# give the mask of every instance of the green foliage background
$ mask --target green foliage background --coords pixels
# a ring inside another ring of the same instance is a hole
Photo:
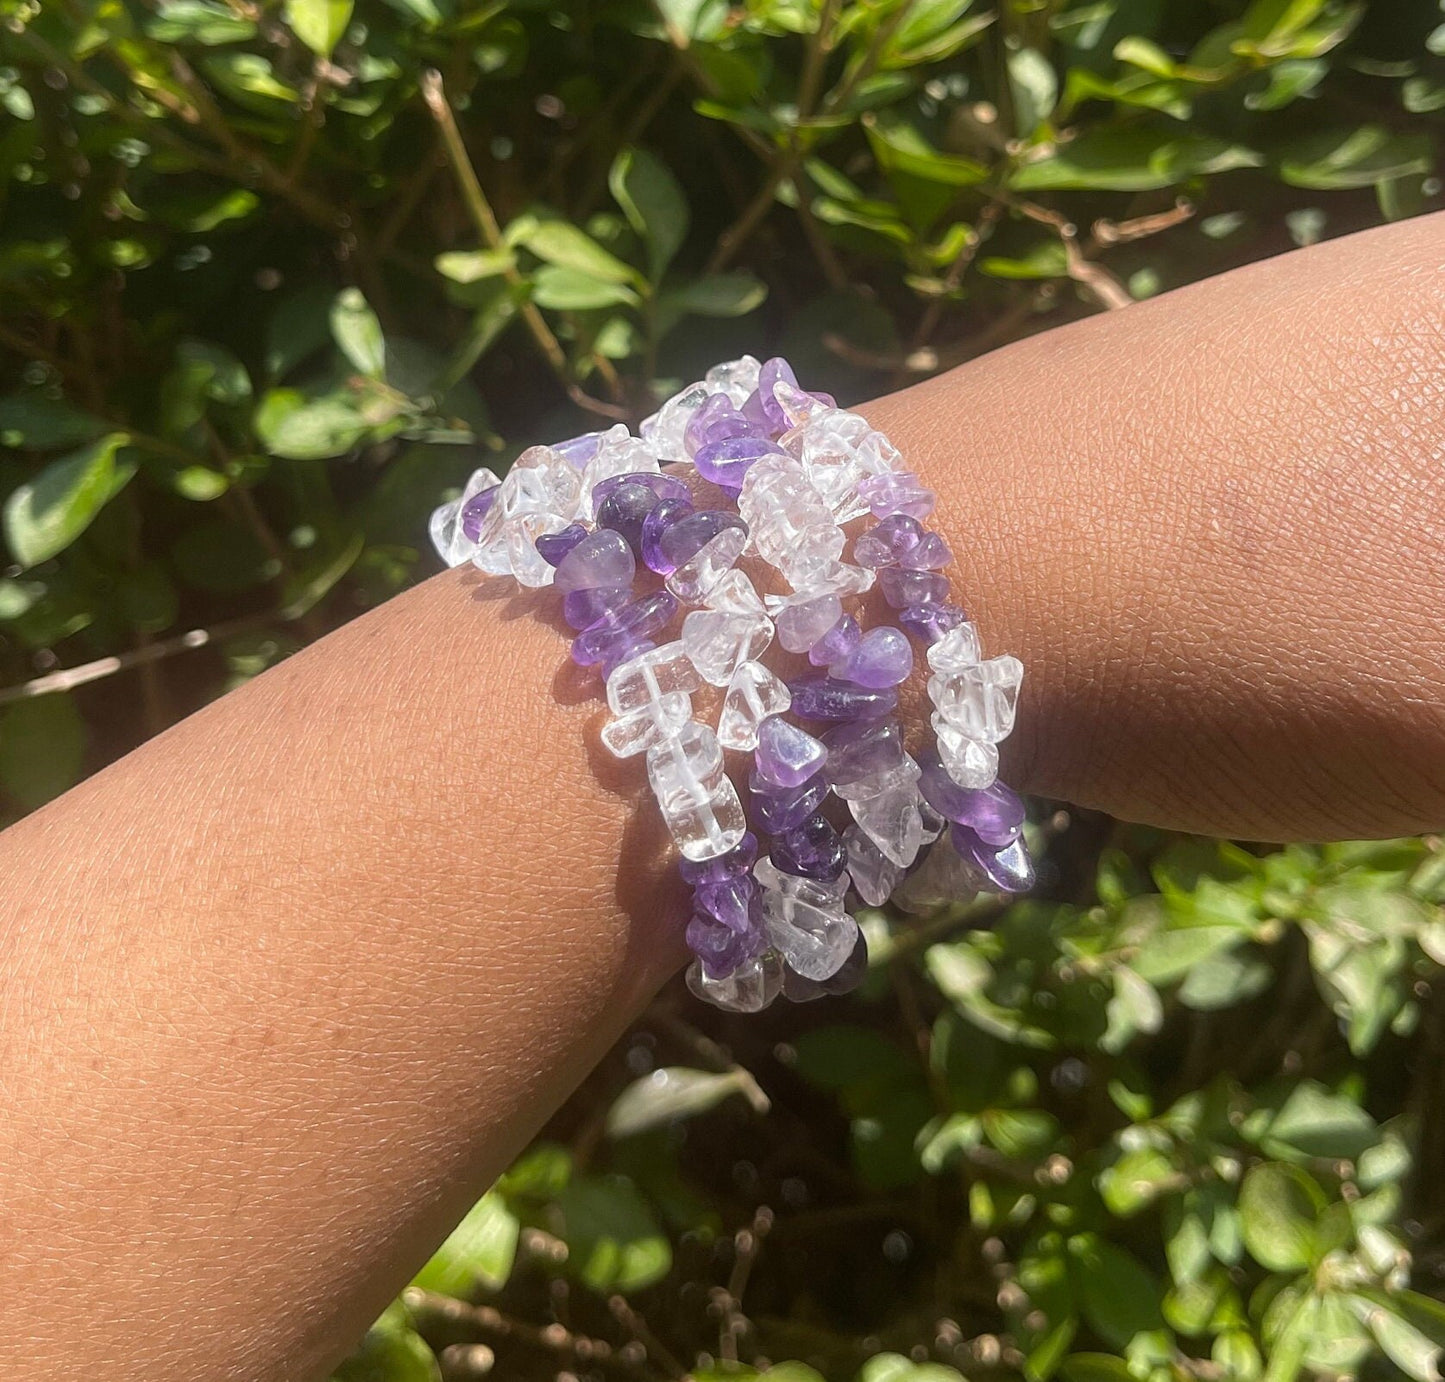
[[[1425,0],[596,0],[0,0],[0,495],[9,565],[0,576],[0,820],[13,819],[188,711],[427,571],[425,513],[484,456],[501,466],[526,443],[642,415],[677,384],[727,354],[784,350],[818,386],[864,398],[1028,333],[1329,235],[1438,206],[1445,16]],[[1445,1331],[1445,1121],[1435,1096],[1445,1048],[1445,860],[1435,839],[1250,851],[1042,808],[1030,828],[1045,862],[1038,897],[1002,908],[986,901],[920,922],[869,914],[874,966],[859,996],[737,1021],[667,993],[457,1232],[338,1374],[348,1382],[482,1376],[860,1378],[865,1382],[1061,1376],[1070,1382],[1437,1376]]]

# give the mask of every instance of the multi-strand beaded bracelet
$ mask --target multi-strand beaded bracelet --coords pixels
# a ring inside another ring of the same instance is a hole
[[[682,857],[679,868],[691,891],[689,988],[728,1010],[759,1011],[780,993],[796,1001],[849,990],[862,980],[867,945],[849,910],[849,898],[921,912],[984,889],[1015,893],[1033,884],[1021,799],[997,779],[998,744],[1011,731],[1023,665],[1012,656],[983,659],[976,628],[949,595],[947,542],[922,526],[935,500],[884,436],[822,394],[802,391],[786,361],[744,358],[718,366],[669,400],[632,435],[624,426],[525,451],[502,478],[477,470],[461,495],[432,514],[431,537],[445,562],[560,590],[576,663],[597,670],[613,717],[600,736],[619,759],[645,753],[648,780]],[[935,746],[915,759],[904,748],[896,688],[911,675],[915,656],[908,635],[926,646]],[[736,502],[736,509],[696,507],[689,487],[661,466],[686,464]],[[793,593],[762,598],[737,563],[748,552],[778,571]],[[818,670],[786,683],[759,660],[775,639]],[[876,583],[897,621],[865,631],[849,608]],[[705,682],[725,690],[716,730],[693,717],[692,696]],[[725,768],[724,750],[750,756],[742,796]],[[691,607],[674,641],[660,641],[683,605]],[[639,566],[663,579],[660,588],[636,589]],[[850,544],[844,525],[872,518]]]

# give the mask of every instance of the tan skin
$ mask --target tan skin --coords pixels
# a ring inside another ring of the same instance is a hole
[[[0,1324],[0,1378],[271,1381],[321,1378],[678,965],[677,899],[637,766],[607,763],[594,748],[599,707],[563,674],[565,639],[538,601],[457,571],[426,582],[171,730],[1,836],[0,843]],[[1029,676],[1006,772],[1024,788],[1142,821],[1264,839],[1384,835],[1433,828],[1445,818],[1445,217],[1428,218],[1302,252],[1013,346],[867,409],[941,493],[939,520],[989,647],[1023,657]]]

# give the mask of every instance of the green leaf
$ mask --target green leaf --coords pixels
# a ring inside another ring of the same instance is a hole
[[[588,280],[618,285],[636,282],[640,278],[634,269],[613,255],[578,228],[564,221],[551,220],[536,223],[521,236],[520,243],[544,261],[559,268],[571,271]]]
[[[1328,1201],[1316,1181],[1298,1166],[1275,1162],[1255,1166],[1246,1174],[1238,1199],[1241,1232],[1246,1249],[1268,1270],[1286,1272],[1302,1270],[1312,1265],[1317,1253],[1317,1223]]]
[[[372,378],[384,378],[386,363],[386,347],[380,323],[358,288],[350,287],[343,290],[336,298],[330,313],[330,328],[336,344],[357,371]]]
[[[919,1363],[899,1353],[880,1353],[867,1360],[859,1370],[857,1382],[965,1382],[962,1376],[957,1370],[942,1364],[931,1362]],[[771,1378],[776,1370],[764,1375]]]
[[[342,391],[310,399],[294,390],[272,390],[262,400],[253,421],[257,437],[271,454],[289,459],[323,459],[350,451],[375,430],[374,425],[361,410],[355,397],[350,392]]]
[[[655,1127],[666,1125],[704,1113],[735,1094],[743,1094],[758,1113],[767,1112],[768,1100],[749,1073],[740,1067],[726,1073],[714,1073],[679,1067],[662,1067],[633,1082],[615,1100],[608,1113],[606,1127],[608,1135],[614,1138],[632,1136]]]
[[[1070,1274],[1085,1318],[1100,1337],[1117,1347],[1125,1348],[1136,1335],[1163,1327],[1161,1308],[1162,1291],[1156,1278],[1128,1251],[1091,1233],[1068,1240]]]
[[[670,311],[713,317],[732,317],[744,315],[756,309],[767,296],[766,286],[752,274],[745,271],[732,271],[699,279],[667,293],[660,304]]]
[[[37,451],[46,451],[75,445],[92,440],[107,430],[107,423],[80,410],[63,399],[50,397],[37,392],[24,392],[0,398],[0,446]]]
[[[1440,1339],[1431,1337],[1394,1309],[1361,1296],[1351,1297],[1351,1304],[1382,1350],[1392,1362],[1416,1382],[1440,1382],[1441,1374],[1442,1345]]]
[[[441,254],[434,261],[436,269],[444,277],[458,284],[468,284],[505,274],[515,267],[515,255],[506,248],[497,250],[483,249],[468,251],[454,251]]]
[[[352,16],[353,0],[285,0],[283,9],[287,23],[307,47],[322,58],[329,58],[335,46],[344,34]]]
[[[573,1178],[554,1203],[554,1232],[568,1244],[567,1270],[598,1291],[629,1293],[660,1281],[671,1268],[671,1250],[649,1207],[630,1180],[619,1176]]]
[[[521,1226],[501,1195],[493,1191],[483,1196],[441,1245],[412,1282],[420,1288],[455,1297],[469,1297],[479,1285],[487,1291],[497,1291],[507,1283],[513,1267]]]
[[[1433,163],[1431,138],[1424,134],[1395,133],[1381,126],[1365,125],[1351,131],[1324,131],[1301,138],[1282,148],[1278,156],[1279,175],[1286,183],[1306,189],[1335,190],[1367,187],[1383,180],[1429,173]]]
[[[1024,47],[1007,53],[1007,70],[1014,107],[1016,127],[1020,137],[1027,137],[1053,113],[1058,98],[1058,80],[1052,64],[1038,49]]]
[[[916,127],[893,115],[880,112],[864,119],[865,129],[879,165],[884,171],[906,174],[948,187],[974,186],[988,178],[988,168],[969,158],[941,152],[931,146]]]
[[[67,789],[79,778],[86,745],[86,728],[72,697],[69,693],[55,692],[14,701],[0,710],[0,787],[26,810],[35,809]]]
[[[4,503],[4,526],[9,549],[21,567],[31,567],[63,551],[89,526],[104,505],[127,483],[136,470],[133,463],[116,463],[117,451],[130,440],[125,433],[115,432],[46,465],[36,476],[15,489]]]
[[[658,158],[642,149],[624,148],[614,160],[609,175],[609,188],[635,232],[642,237],[647,249],[649,279],[658,283],[686,237],[689,223],[689,210],[682,190],[673,174]]]
[[[1102,190],[1141,191],[1172,187],[1197,176],[1262,165],[1262,157],[1248,148],[1202,135],[1180,135],[1143,129],[1105,128],[1089,131],[1043,158],[1023,163],[1010,177],[1009,186],[1018,191],[1063,190]]]
[[[1041,241],[1023,255],[1017,257],[985,256],[978,262],[980,271],[992,277],[1015,280],[1029,280],[1065,277],[1068,272],[1067,255],[1062,241],[1055,239]]]
[[[1179,1184],[1181,1177],[1167,1155],[1156,1147],[1142,1146],[1128,1151],[1099,1175],[1098,1186],[1106,1207],[1118,1217],[1129,1217],[1153,1202],[1159,1195]]]
[[[441,1382],[441,1372],[435,1357],[427,1345],[411,1326],[410,1319],[404,1307],[394,1302],[367,1332],[357,1350],[333,1372],[331,1382]]]
[[[147,35],[158,42],[169,44],[195,42],[209,47],[248,40],[256,34],[255,23],[214,0],[162,0],[154,16],[145,25]]]
[[[1295,1086],[1258,1139],[1262,1149],[1272,1157],[1299,1156],[1354,1160],[1380,1139],[1379,1129],[1372,1117],[1360,1106],[1345,1096],[1333,1093],[1315,1080],[1305,1080]]]
[[[1207,956],[1190,967],[1176,995],[1184,1005],[1196,1011],[1216,1011],[1247,1001],[1267,989],[1274,979],[1274,969],[1261,959],[1227,951]]]
[[[1080,1353],[1067,1356],[1060,1365],[1060,1371],[1066,1382],[1133,1382],[1133,1375],[1124,1359],[1109,1354],[1093,1353]]]
[[[615,305],[637,306],[639,302],[637,294],[623,283],[597,278],[575,268],[547,264],[536,272],[533,299],[539,306],[555,310],[593,310]]]

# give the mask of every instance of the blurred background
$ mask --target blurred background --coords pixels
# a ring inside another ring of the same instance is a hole
[[[0,0],[0,824],[14,819],[217,695],[432,570],[425,515],[482,461],[502,469],[524,445],[640,417],[711,362],[743,352],[788,354],[808,384],[860,401],[1074,317],[1114,309],[1253,259],[1445,205],[1437,171],[1445,106],[1445,13],[1422,0],[326,0]],[[348,1382],[480,1377],[905,1382],[1025,1377],[1034,1382],[1292,1382],[1297,1377],[1437,1380],[1445,1337],[1444,857],[1435,838],[1271,850],[1169,835],[1038,802],[1029,830],[1043,862],[1037,895],[1005,906],[990,898],[925,920],[865,912],[874,965],[859,994],[737,1020],[668,990],[364,1339],[337,1377]]]

